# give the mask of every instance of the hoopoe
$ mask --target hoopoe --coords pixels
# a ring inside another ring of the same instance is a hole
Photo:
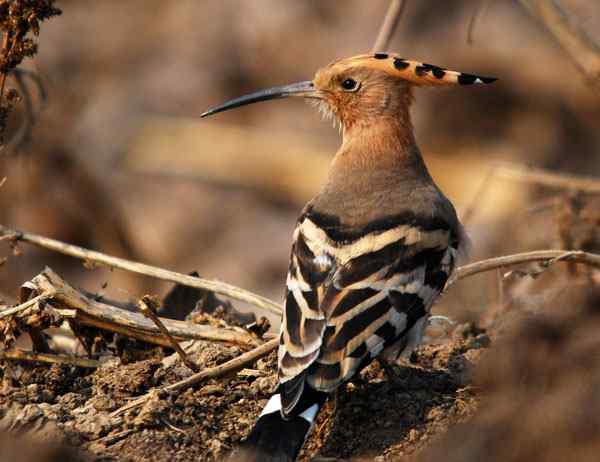
[[[319,70],[313,80],[272,88],[235,99],[204,113],[202,117],[256,102],[294,96],[310,99],[342,125],[343,141],[331,164],[327,179],[319,193],[304,208],[294,229],[278,355],[278,388],[267,404],[243,446],[241,460],[272,461],[294,461],[314,423],[319,410],[330,394],[376,358],[391,364],[409,354],[421,341],[433,303],[443,289],[467,240],[452,204],[435,184],[425,165],[415,141],[409,113],[415,86],[489,84],[497,79],[462,73],[384,53],[374,53],[338,60]]]

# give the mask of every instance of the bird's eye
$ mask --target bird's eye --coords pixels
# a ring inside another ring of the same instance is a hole
[[[356,90],[358,87],[358,83],[354,80],[350,78],[346,78],[342,83],[343,90],[344,89],[348,91]]]

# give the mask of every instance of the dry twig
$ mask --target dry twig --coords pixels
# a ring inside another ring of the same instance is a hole
[[[510,163],[498,162],[493,165],[493,174],[505,178],[523,182],[536,184],[551,188],[562,189],[582,192],[592,194],[596,194],[600,193],[600,179],[562,173],[553,172],[545,169],[530,167],[523,165]]]
[[[27,70],[19,69],[13,69],[11,75],[14,79],[23,102],[24,110],[24,118],[15,134],[13,134],[10,140],[11,149],[17,150],[30,138],[33,127],[35,125],[36,119],[47,98],[45,89],[39,76],[35,73]],[[42,107],[35,109],[31,92],[25,77],[31,81],[37,89],[42,105]]]
[[[489,0],[482,0],[478,1],[471,17],[469,23],[467,30],[467,43],[471,46],[474,42],[474,34],[476,26],[480,19],[483,15],[489,4]]]
[[[562,173],[553,172],[545,169],[530,167],[519,164],[504,162],[493,162],[483,179],[472,200],[462,213],[461,221],[465,224],[471,221],[482,202],[482,198],[487,192],[494,180],[501,178],[557,189],[580,192],[588,194],[600,194],[600,179]]]
[[[403,13],[406,4],[406,0],[391,0],[387,13],[381,26],[377,37],[372,49],[373,52],[384,51],[388,49],[390,42],[398,23]]]
[[[468,205],[464,209],[462,212],[461,221],[466,226],[472,219],[481,202],[481,198],[487,191],[496,172],[497,167],[496,165],[492,165],[482,180],[473,197]]]
[[[0,360],[9,360],[33,362],[39,362],[53,364],[66,365],[87,368],[95,368],[99,367],[100,363],[99,361],[85,358],[74,357],[62,355],[57,355],[41,353],[18,349],[11,349],[9,350],[0,351]]]
[[[144,395],[118,409],[111,414],[111,417],[115,417],[142,405],[158,393],[177,391],[186,389],[203,381],[210,378],[216,378],[226,374],[243,368],[248,364],[253,362],[258,359],[267,355],[278,347],[279,343],[279,339],[274,339],[254,349],[220,365],[199,372],[187,378],[164,387],[150,391]]]
[[[171,346],[179,356],[184,364],[194,372],[199,372],[199,367],[188,356],[178,343],[171,335],[163,323],[157,315],[154,309],[154,303],[149,296],[145,296],[140,300],[138,302],[138,306],[141,312],[147,317],[152,320],[166,338],[170,342]]]
[[[4,310],[0,311],[0,319],[16,314],[23,311],[39,302],[52,298],[56,293],[55,291],[51,291],[46,293],[42,293],[27,301],[14,307],[8,308]]]
[[[245,302],[279,315],[282,313],[280,305],[266,298],[229,284],[218,281],[204,279],[183,274],[153,266],[108,255],[76,246],[35,234],[17,231],[0,225],[0,239],[6,236],[14,242],[21,241],[87,261],[93,262],[160,279],[169,281],[186,286],[209,290],[215,293]]]
[[[600,268],[600,255],[581,251],[553,250],[539,250],[537,251],[527,252],[511,255],[492,258],[469,264],[457,268],[447,284],[447,289],[457,281],[476,274],[510,266],[526,263],[537,262],[544,262],[547,266],[559,261],[568,261],[585,264],[593,267]]]
[[[47,304],[52,305],[59,315],[68,314],[71,321],[79,324],[117,333],[149,343],[167,347],[172,347],[171,341],[167,339],[154,323],[139,313],[132,312],[93,300],[71,287],[55,273],[48,268],[23,286],[22,291],[26,296],[36,293],[41,294],[55,293],[47,299]],[[241,329],[226,329],[161,318],[160,320],[172,337],[179,340],[196,339],[228,342],[244,346],[254,346],[258,343],[255,338]]]
[[[128,143],[122,168],[155,181],[198,181],[212,185],[241,188],[278,201],[302,206],[318,192],[318,186],[325,181],[330,161],[329,153],[321,144],[310,141],[290,129],[275,133],[261,129],[209,122],[198,125],[197,119],[184,117],[148,116],[142,119],[138,130]],[[212,156],[197,156],[198,152],[211,150]],[[172,146],[175,141],[178,147],[177,157],[172,155]],[[269,136],[269,143],[265,146],[264,139]],[[271,175],[276,170],[279,175]],[[231,165],[238,166],[234,170]]]
[[[600,87],[600,47],[577,23],[560,5],[556,0],[520,0],[520,2],[534,18],[544,25],[557,41],[586,78],[597,87]]]

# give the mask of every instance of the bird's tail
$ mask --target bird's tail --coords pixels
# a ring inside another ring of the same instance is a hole
[[[327,394],[312,391],[312,392],[302,397],[294,408],[294,413],[285,419],[281,413],[281,396],[278,392],[271,397],[246,440],[233,460],[249,462],[294,462],[301,448],[311,431],[319,411],[327,398]]]

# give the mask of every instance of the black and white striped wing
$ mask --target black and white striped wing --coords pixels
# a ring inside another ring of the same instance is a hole
[[[394,361],[400,353],[419,344],[432,303],[442,290],[454,264],[457,239],[449,225],[442,220],[427,219],[409,214],[380,221],[360,230],[344,230],[332,220],[309,210],[301,218],[294,233],[294,241],[287,282],[287,290],[279,350],[279,373],[284,414],[291,413],[306,386],[322,392],[331,392],[379,354]]]

